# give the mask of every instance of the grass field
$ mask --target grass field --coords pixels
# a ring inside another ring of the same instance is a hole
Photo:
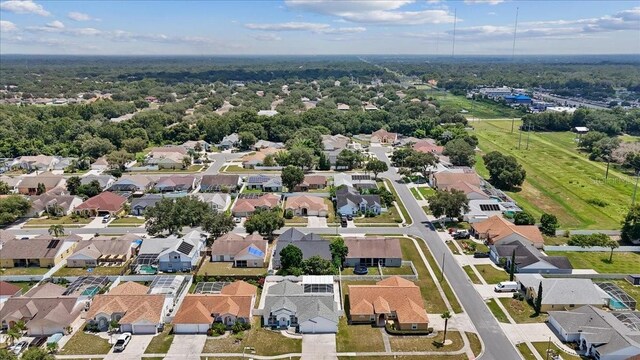
[[[467,266],[463,266],[463,269],[468,276],[474,285],[475,284],[482,284],[482,283],[475,273],[471,267],[471,265],[465,265]]]
[[[390,343],[392,351],[400,352],[401,351],[443,351],[441,352],[450,351],[455,351],[461,349],[463,345],[462,337],[460,333],[461,332],[449,330],[447,333],[447,340],[451,340],[452,344],[446,346],[442,346],[438,343],[442,341],[442,335],[440,334],[434,338],[427,338],[423,336],[390,336]]]
[[[500,298],[499,300],[507,310],[511,316],[518,324],[523,323],[542,323],[547,319],[548,315],[543,313],[536,315],[533,307],[523,300],[518,300],[510,298]]]
[[[570,355],[565,352],[560,350],[555,344],[551,343],[549,347],[549,342],[535,342],[531,343],[538,352],[542,358],[546,358],[546,353],[548,348],[554,351],[555,354],[559,354],[563,360],[586,360],[590,358]]]
[[[507,317],[502,310],[497,304],[495,299],[492,298],[485,302],[490,310],[496,319],[500,322],[505,323],[509,323],[509,321]]]
[[[421,186],[422,187],[418,187],[418,190],[422,196],[426,199],[426,198],[435,194],[435,190],[433,189],[434,188]]]
[[[447,280],[440,281],[442,289],[450,303],[454,313],[461,313],[463,312],[462,308],[457,299]],[[425,243],[420,239],[416,239],[436,277],[439,281],[442,276],[441,270],[439,266],[436,262],[431,253],[428,249]],[[420,271],[417,266],[418,261],[421,265],[423,260],[420,260],[419,255],[416,253],[418,260],[412,260],[418,271],[420,273]],[[420,280],[423,281],[424,276],[420,274]],[[440,313],[447,309],[442,310],[436,312]],[[406,257],[406,253],[402,253]],[[434,289],[435,285],[431,288]],[[429,274],[426,271],[425,274]]]
[[[400,199],[393,185],[389,180],[385,179],[384,181],[388,188],[390,192],[394,195],[395,199],[400,211],[405,219],[405,221],[407,225],[411,225],[412,223],[412,219],[410,216],[403,203]]]
[[[602,282],[612,282],[614,283],[623,290],[630,296],[634,298],[639,305],[640,303],[640,286],[634,286],[625,280],[605,280]]]
[[[7,268],[3,270],[2,275],[8,276],[9,275],[42,275],[49,271],[49,269],[47,268],[33,267],[14,267],[12,268]]]
[[[163,354],[167,353],[170,347],[174,337],[174,335],[170,334],[171,330],[171,326],[165,326],[164,331],[161,333],[153,337],[145,350],[145,353],[150,354]]]
[[[510,133],[511,121],[481,121],[472,123],[475,128],[473,132],[479,139],[479,146],[483,153],[497,151],[514,156],[527,172],[527,180],[518,192],[507,192],[519,205],[538,219],[543,212],[554,213],[558,218],[562,229],[619,229],[621,221],[628,209],[633,190],[634,179],[616,170],[610,170],[608,182],[604,182],[606,164],[588,160],[587,156],[576,151],[575,135],[569,132],[543,133],[531,133],[529,147],[526,151],[526,140],[529,134],[522,134],[522,147],[518,151],[519,132]],[[478,154],[477,170],[483,177],[489,178],[481,158],[482,154]],[[596,200],[604,201],[607,205],[603,207],[591,204]],[[520,122],[516,122],[514,127],[518,129]]]
[[[368,324],[348,325],[345,317],[341,317],[338,326],[338,332],[336,335],[336,344],[338,352],[380,352],[384,351],[384,345],[381,332],[379,328],[375,328]]]
[[[423,200],[422,196],[420,194],[417,189],[418,188],[411,188],[410,190],[412,194],[416,200]]]
[[[257,355],[270,356],[288,353],[300,353],[302,346],[302,340],[287,338],[283,336],[278,332],[265,329],[260,326],[260,321],[259,317],[255,317],[251,329],[246,331],[241,335],[232,335],[228,337],[219,339],[213,338],[207,339],[202,353],[242,353],[245,347],[254,347]]]
[[[464,334],[466,334],[469,340],[470,346],[473,352],[476,357],[482,352],[482,344],[479,337],[476,333],[467,332]]]
[[[107,354],[111,347],[107,340],[94,335],[85,333],[81,330],[77,330],[58,354],[63,355],[94,355]]]
[[[469,112],[465,114],[468,118],[471,117],[484,119],[522,117],[523,113],[506,106],[490,101],[475,101],[465,98],[467,97],[453,95],[449,93],[437,91],[427,91],[427,96],[432,97],[440,103],[441,107],[450,107],[459,112],[464,109]]]
[[[622,252],[613,253],[613,261],[608,263],[610,252],[547,252],[549,256],[556,255],[568,257],[574,269],[593,269],[599,273],[608,273],[631,274],[640,273],[640,253]]]
[[[536,356],[534,355],[526,344],[527,343],[521,343],[517,345],[516,346],[516,347],[521,354],[525,360],[537,360]]]
[[[50,218],[46,217],[40,218],[35,218],[28,221],[24,226],[27,227],[47,227],[51,225],[57,224],[69,227],[77,227],[85,225],[91,222],[92,218],[84,218],[80,217],[73,219],[69,216],[65,216],[57,218]]]
[[[502,281],[509,281],[509,275],[506,271],[497,269],[491,265],[476,265],[476,268],[481,275],[488,284],[496,284]]]
[[[144,224],[145,223],[145,219],[141,219],[136,217],[122,217],[124,218],[119,218],[115,219],[108,224],[108,227],[121,227],[140,226]]]

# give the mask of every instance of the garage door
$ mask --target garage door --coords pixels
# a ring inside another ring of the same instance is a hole
[[[206,334],[208,329],[209,329],[209,325],[207,324],[175,324],[174,329],[175,333],[182,334]]]
[[[156,326],[154,325],[133,325],[132,333],[135,334],[155,334],[156,332]]]

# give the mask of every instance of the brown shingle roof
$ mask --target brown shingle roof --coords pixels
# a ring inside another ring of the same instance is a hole
[[[325,176],[315,175],[306,175],[304,178],[303,183],[309,185],[326,185],[327,183],[327,179]]]
[[[4,281],[0,281],[0,296],[12,296],[16,294],[21,291],[21,288],[17,286],[10,283]]]
[[[304,208],[315,211],[321,211],[323,210],[328,211],[328,205],[325,203],[323,198],[316,196],[300,195],[302,196],[293,196],[288,198],[286,204],[285,209],[295,209]]]
[[[263,252],[266,253],[267,241],[261,238],[260,239],[254,238],[242,238],[241,236],[233,234],[233,235],[226,234],[216,239],[211,247],[211,251],[212,255],[223,255],[234,256],[247,247],[251,245],[255,246]]]
[[[474,172],[455,173],[447,171],[445,171],[434,174],[438,188],[443,189],[450,185],[454,184],[458,182],[465,182],[472,185],[477,186],[481,186],[481,180],[479,176]]]
[[[359,238],[355,237],[347,237],[343,240],[349,251],[347,257],[352,258],[402,258],[402,252],[398,238],[374,237]]]
[[[111,314],[116,313],[126,313],[119,322],[120,324],[147,321],[153,323],[160,323],[165,299],[164,295],[115,295],[110,293],[105,295],[96,295],[92,301],[91,306],[87,314],[87,318],[93,318],[100,313]]]
[[[20,189],[37,188],[38,184],[41,183],[45,185],[45,189],[49,190],[59,185],[63,180],[63,176],[45,176],[39,175],[37,176],[27,176],[23,177],[22,181],[18,184],[18,188]]]
[[[276,195],[268,193],[270,194],[265,194],[257,198],[246,198],[238,199],[234,205],[233,212],[253,212],[257,208],[261,207],[270,209],[273,208],[278,204],[280,197]]]
[[[108,295],[144,295],[148,293],[149,287],[143,285],[132,281],[127,282],[119,285],[109,291]]]
[[[239,175],[204,175],[201,181],[201,185],[212,186],[216,185],[221,186],[233,187],[238,185],[239,181]]]
[[[0,253],[0,259],[50,259],[55,257],[65,241],[77,241],[74,236],[60,239],[54,239],[48,236],[43,236],[30,239],[20,240],[16,239],[5,242]]]
[[[221,289],[221,293],[226,295],[245,296],[255,296],[257,292],[256,286],[250,284],[244,281],[240,280],[225,286]]]
[[[488,236],[490,242],[495,243],[514,233],[518,234],[535,244],[544,244],[544,240],[540,231],[536,225],[516,225],[501,217],[496,215],[484,221],[475,223],[471,225],[475,232]]]
[[[251,314],[253,302],[258,288],[243,281],[237,281],[229,285],[223,287],[220,294],[192,295],[187,295],[184,299],[180,308],[173,319],[174,324],[210,324],[215,320],[212,315],[219,315],[230,314],[238,317],[249,318]]]
[[[112,212],[120,210],[123,206],[127,199],[124,197],[108,191],[99,194],[87,200],[81,204],[76,207],[76,210],[89,210],[108,211]]]

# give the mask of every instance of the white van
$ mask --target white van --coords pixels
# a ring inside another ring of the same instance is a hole
[[[513,281],[504,281],[497,284],[494,289],[495,292],[516,292],[518,289],[518,283]]]

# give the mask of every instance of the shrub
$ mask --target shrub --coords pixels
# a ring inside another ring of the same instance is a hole
[[[234,325],[232,326],[232,330],[234,334],[237,334],[246,330],[250,329],[251,327],[250,323],[236,321]]]
[[[387,324],[385,325],[385,329],[389,334],[396,335],[428,335],[432,333],[433,333],[433,328],[430,327],[425,330],[401,330],[395,329],[395,324]]]
[[[217,322],[213,324],[213,325],[209,330],[208,332],[210,336],[218,336],[224,334],[226,330],[226,326],[223,323]]]
[[[605,207],[609,204],[607,202],[599,199],[591,198],[589,199],[587,199],[586,202],[592,205],[600,207]]]
[[[294,216],[294,214],[292,210],[286,210],[284,214],[284,218],[287,219],[292,219]]]

